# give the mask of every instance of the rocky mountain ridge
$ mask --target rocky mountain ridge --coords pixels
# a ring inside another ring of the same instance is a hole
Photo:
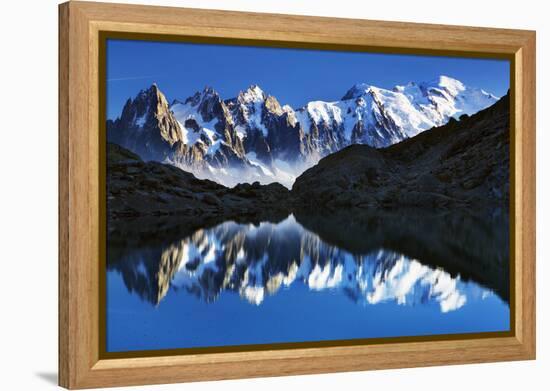
[[[240,92],[237,97],[223,100],[214,89],[208,87],[182,101],[174,100],[171,105],[156,84],[126,102],[119,118],[107,122],[108,140],[138,153],[143,159],[169,163],[193,173],[200,178],[211,179],[230,187],[238,183],[258,181],[263,184],[277,181],[290,188],[296,177],[323,157],[353,144],[364,144],[379,148],[388,146],[414,136],[431,127],[442,125],[454,116],[474,113],[496,102],[496,97],[480,89],[469,87],[452,78],[442,76],[430,82],[411,83],[388,90],[365,84],[357,84],[344,94],[341,100],[333,102],[314,101],[297,110],[280,103],[277,98],[266,93],[256,84]]]
[[[132,152],[115,144],[108,144],[107,180],[108,216],[113,220],[128,217],[179,215],[204,218],[214,216],[221,220],[241,215],[260,215],[266,211],[279,211],[284,215],[303,208],[330,209],[355,208],[385,208],[412,207],[454,209],[459,208],[498,209],[507,210],[509,201],[510,150],[509,123],[509,94],[494,105],[472,116],[464,116],[441,127],[437,127],[388,148],[377,149],[364,145],[353,145],[326,157],[298,177],[291,191],[277,183],[262,185],[258,182],[251,184],[241,184],[229,188],[212,181],[201,179],[172,165],[152,161],[146,162]]]

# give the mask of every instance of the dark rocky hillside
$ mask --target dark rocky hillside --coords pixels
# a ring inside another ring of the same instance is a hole
[[[492,106],[470,117],[465,115],[458,121],[453,119],[444,126],[433,128],[407,140],[384,149],[377,149],[364,145],[353,145],[322,159],[319,163],[302,174],[296,181],[292,190],[292,195],[296,203],[313,206],[344,207],[457,207],[485,206],[490,205],[505,207],[509,201],[509,94]]]
[[[152,161],[144,162],[137,154],[110,142],[107,147],[107,212],[110,220],[151,216],[183,215],[191,217],[199,217],[218,216],[226,218],[242,215],[257,215],[267,208],[274,210],[286,208],[289,191],[283,186],[276,183],[264,186],[253,184],[242,184],[230,189],[212,181],[197,179],[194,175],[173,166]]]

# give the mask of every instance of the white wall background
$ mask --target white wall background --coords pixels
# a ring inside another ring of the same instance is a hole
[[[0,390],[38,390],[55,388],[57,371],[57,0],[1,1],[0,92],[0,168],[1,172],[0,203],[0,274],[1,305],[0,336]],[[545,2],[538,0],[507,1],[503,0],[419,1],[397,0],[388,1],[320,0],[179,0],[133,0],[134,3],[296,14],[528,29],[537,30],[538,107],[537,124],[537,197],[538,201],[537,226],[538,235],[537,246],[537,318],[538,340],[536,361],[442,367],[203,383],[149,387],[140,389],[207,391],[222,388],[227,391],[298,389],[374,389],[441,390],[495,389],[499,390],[544,389],[550,379],[549,313],[547,281],[550,277],[548,265],[550,250],[547,240],[550,228],[549,215],[550,181],[547,172],[550,166],[547,108],[549,103],[548,86],[548,15]]]

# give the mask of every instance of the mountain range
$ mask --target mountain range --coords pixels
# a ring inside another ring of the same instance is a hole
[[[107,144],[107,213],[112,227],[121,219],[148,216],[187,216],[193,222],[205,222],[210,219],[234,219],[240,216],[255,216],[259,218],[267,212],[287,215],[303,209],[330,210],[352,207],[377,209],[382,208],[465,209],[481,211],[500,210],[507,212],[510,198],[509,182],[510,172],[510,98],[508,93],[493,105],[471,116],[463,115],[457,121],[452,117],[446,125],[430,129],[394,145],[378,149],[365,145],[350,145],[321,159],[316,165],[303,172],[295,181],[291,190],[276,182],[267,185],[243,183],[230,187],[206,179],[202,179],[171,164],[145,160],[130,150],[113,143]]]
[[[337,102],[311,101],[299,109],[282,104],[255,84],[239,93],[237,97],[224,99],[213,88],[207,87],[184,100],[173,100],[171,104],[156,84],[139,92],[134,98],[128,99],[119,117],[106,122],[108,141],[133,151],[146,160],[169,163],[192,173],[200,179],[210,179],[229,187],[243,182],[280,183],[290,188],[300,174],[317,163],[321,158],[354,144],[363,144],[376,148],[383,148],[413,137],[430,128],[443,125],[451,119],[473,114],[495,103],[498,98],[479,88],[467,86],[455,79],[445,76],[440,76],[429,82],[412,82],[386,89],[363,83],[354,85]]]

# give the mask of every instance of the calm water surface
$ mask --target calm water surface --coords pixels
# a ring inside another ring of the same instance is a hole
[[[500,331],[509,330],[507,225],[498,220],[485,224],[479,221],[456,216],[447,220],[439,218],[418,223],[382,217],[349,218],[307,216],[302,218],[290,215],[277,221],[249,223],[225,222],[205,228],[146,242],[136,240],[131,244],[110,241],[107,277],[107,352],[348,339]]]

